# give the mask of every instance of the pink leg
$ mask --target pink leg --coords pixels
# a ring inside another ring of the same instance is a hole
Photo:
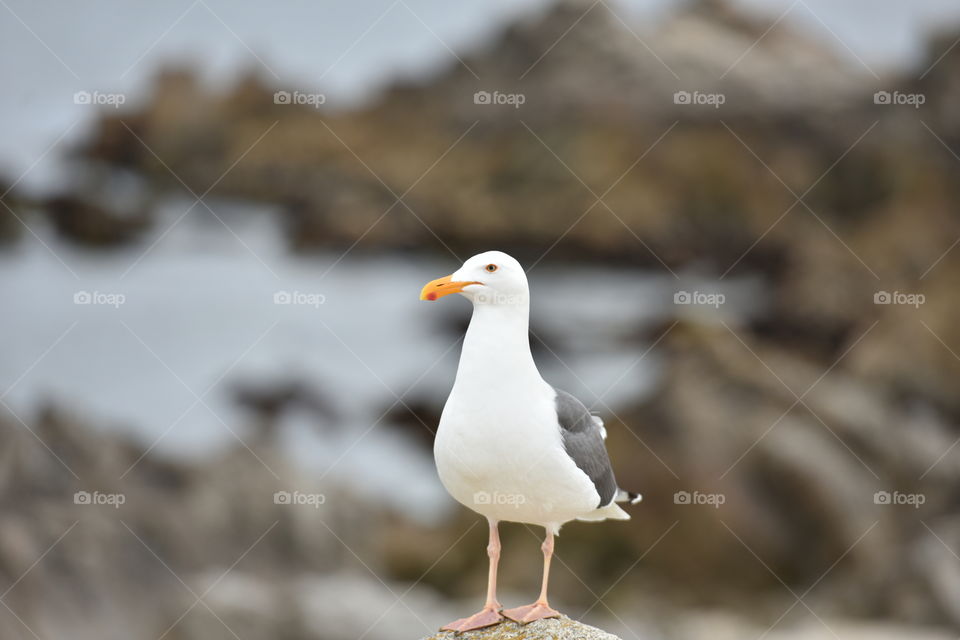
[[[495,521],[490,521],[490,535],[487,549],[489,560],[488,587],[485,608],[491,608],[498,612],[502,607],[496,597],[498,565],[501,551],[501,545],[498,530],[498,523]]]
[[[504,619],[500,612],[501,606],[496,597],[497,571],[501,548],[498,530],[498,522],[491,520],[489,543],[487,549],[489,560],[488,586],[486,602],[482,610],[471,616],[457,620],[442,627],[441,631],[449,631],[460,632],[483,628],[497,624]]]
[[[541,547],[544,555],[544,566],[541,592],[537,601],[533,604],[502,611],[506,617],[522,624],[526,624],[539,619],[555,617],[559,617],[560,613],[549,607],[547,596],[550,564],[554,548],[554,534],[547,529],[546,537]]]

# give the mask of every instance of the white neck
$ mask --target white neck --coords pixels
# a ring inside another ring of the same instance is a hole
[[[529,337],[529,302],[512,304],[475,304],[473,314],[465,337],[455,384],[466,384],[475,388],[494,388],[510,381],[516,382],[518,378],[535,382],[543,381],[531,355]]]

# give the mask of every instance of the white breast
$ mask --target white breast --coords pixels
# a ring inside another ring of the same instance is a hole
[[[593,484],[565,452],[555,410],[555,391],[539,377],[516,375],[497,380],[487,379],[482,383],[474,376],[458,376],[458,380],[444,408],[434,446],[435,459],[441,480],[448,491],[459,502],[485,516],[501,520],[556,526],[592,511],[599,505],[599,496]]]

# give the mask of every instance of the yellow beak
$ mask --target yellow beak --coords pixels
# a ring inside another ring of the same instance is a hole
[[[426,284],[423,288],[420,295],[420,300],[427,300],[434,301],[441,297],[462,291],[464,287],[475,284],[482,284],[475,281],[452,281],[452,274],[432,281]]]

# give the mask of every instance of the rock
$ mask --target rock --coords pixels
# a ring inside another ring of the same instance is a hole
[[[919,63],[915,72],[921,78],[916,82],[903,87],[901,91],[918,91],[926,97],[927,113],[931,113],[932,127],[950,146],[955,145],[960,137],[960,119],[955,108],[951,108],[960,95],[960,84],[957,80],[957,71],[960,66],[960,51],[955,50],[955,43],[960,35],[956,27],[943,30],[929,39],[926,55]]]
[[[380,507],[359,496],[348,496],[339,485],[307,475],[268,441],[249,439],[249,448],[238,445],[203,460],[169,460],[146,449],[149,444],[107,429],[93,429],[75,416],[80,412],[45,403],[34,414],[22,413],[23,422],[0,411],[0,488],[5,489],[0,520],[0,576],[6,585],[21,579],[3,601],[30,627],[45,629],[51,637],[100,638],[119,628],[127,638],[156,638],[168,631],[170,638],[226,637],[220,617],[231,627],[250,629],[248,636],[303,640],[357,638],[372,621],[359,619],[349,635],[302,631],[302,625],[332,626],[330,609],[322,610],[308,596],[318,591],[308,586],[356,561],[352,549],[366,558],[365,564],[386,575],[374,555]],[[384,590],[384,578],[363,575],[352,582],[342,578],[326,586],[344,600],[369,603],[368,592],[380,593],[385,611],[405,584]],[[209,597],[224,602],[217,614],[187,616],[172,629],[170,624],[194,602],[188,589],[204,592],[242,555],[245,563]],[[325,495],[322,508],[277,502],[275,494],[281,490]],[[410,602],[447,616],[430,588],[410,589]],[[396,607],[389,624],[406,623],[409,637],[426,629],[404,608]],[[0,638],[17,637],[21,630],[8,628],[9,618],[0,617]],[[191,587],[171,590],[171,572]],[[370,640],[380,640],[391,636],[370,634]],[[348,550],[335,536],[351,541]],[[301,601],[288,596],[293,588]],[[277,604],[264,610],[263,601]],[[110,496],[112,503],[96,499]]]
[[[837,51],[786,22],[771,28],[772,18],[751,16],[727,0],[704,0],[679,4],[673,13],[658,24],[632,24],[618,8],[570,0],[554,3],[533,19],[510,26],[493,44],[465,58],[469,69],[458,64],[440,84],[466,119],[486,119],[492,105],[470,99],[477,88],[475,74],[484,80],[481,89],[524,95],[524,118],[563,117],[572,110],[634,111],[644,118],[668,117],[677,110],[674,94],[680,88],[724,95],[723,110],[704,105],[683,104],[685,118],[707,119],[759,113],[808,117],[853,104],[870,79],[863,67],[850,64]]]
[[[526,625],[521,625],[512,621],[508,621],[492,627],[458,634],[448,631],[440,632],[422,640],[620,640],[615,636],[596,628],[571,619],[565,616],[559,618],[539,620]]]
[[[278,380],[266,381],[242,381],[234,384],[233,395],[236,405],[247,412],[252,419],[251,430],[255,432],[257,439],[267,443],[275,443],[284,415],[300,410],[312,418],[312,422],[324,431],[331,431],[341,419],[330,397],[321,389],[297,378],[283,378]]]
[[[22,225],[18,217],[23,220],[26,215],[23,210],[24,203],[14,188],[13,183],[4,175],[0,175],[0,194],[4,194],[0,206],[0,247],[11,244],[19,238],[22,231]]]
[[[775,589],[776,578],[744,548],[752,550],[785,580],[810,585],[843,554],[844,567],[828,576],[810,597],[835,614],[887,610],[901,620],[925,620],[956,625],[951,596],[960,579],[937,555],[911,555],[918,538],[931,537],[923,524],[956,512],[954,488],[958,480],[955,426],[949,416],[930,407],[922,411],[851,371],[852,362],[815,361],[810,353],[756,337],[748,328],[700,327],[680,323],[659,343],[667,361],[661,386],[645,405],[619,413],[644,442],[633,444],[625,429],[609,423],[611,450],[621,485],[645,488],[643,515],[624,526],[638,539],[646,527],[662,531],[681,522],[642,563],[649,573],[661,573],[710,599],[719,591],[746,593],[763,584]],[[717,508],[696,508],[670,499],[677,492],[724,495],[725,503]],[[924,496],[917,508],[889,506],[882,502],[883,492]],[[675,478],[642,445],[651,448],[680,478]],[[914,605],[915,595],[929,591],[938,595]],[[616,531],[605,531],[603,545],[609,545]],[[944,540],[952,540],[942,524]],[[801,404],[792,393],[803,394]]]
[[[775,276],[776,262],[796,261],[795,273],[839,245],[833,265],[847,268],[850,255],[799,206],[773,230],[776,215],[792,206],[791,195],[736,138],[740,138],[795,191],[808,187],[855,142],[848,132],[875,118],[871,87],[863,87],[863,70],[843,64],[832,51],[781,23],[767,35],[768,21],[751,19],[726,1],[687,4],[660,25],[631,27],[605,6],[563,1],[504,30],[485,46],[462,56],[483,82],[458,64],[425,83],[396,85],[367,107],[339,110],[273,104],[272,89],[249,76],[227,91],[213,90],[188,71],[173,69],[158,76],[151,100],[141,108],[103,116],[92,139],[79,152],[82,159],[130,169],[155,187],[181,189],[170,170],[198,193],[215,184],[212,196],[279,203],[291,246],[302,252],[346,248],[363,238],[358,249],[451,249],[465,253],[478,246],[494,246],[534,261],[566,231],[549,257],[628,262],[658,269],[707,262],[725,270],[735,263],[742,269],[760,266]],[[811,204],[833,225],[834,208],[845,207],[853,216],[885,194],[910,167],[896,164],[897,177],[879,171],[879,159],[899,157],[899,142],[870,147],[870,138],[824,179]],[[724,93],[724,109],[675,103],[674,92],[683,87]],[[523,94],[521,107],[475,102],[476,91]],[[920,172],[932,186],[950,184],[952,164]],[[940,146],[925,129],[909,133],[925,150]],[[677,73],[683,84],[630,31],[636,29]],[[685,123],[671,130],[639,165],[636,160],[678,119]],[[590,191],[601,193],[619,177],[617,185],[599,207]],[[855,190],[832,180],[845,172],[857,178]],[[852,279],[839,276],[836,290],[843,301]],[[813,224],[799,239],[796,219]],[[721,82],[717,78],[748,50]],[[395,199],[416,184],[400,205]],[[222,175],[241,155],[244,161]],[[800,241],[815,244],[805,253]]]
[[[132,172],[112,170],[95,162],[76,167],[69,184],[61,191],[44,200],[41,205],[55,228],[60,235],[81,245],[104,248],[122,245],[138,238],[151,225],[151,202],[146,182]]]

